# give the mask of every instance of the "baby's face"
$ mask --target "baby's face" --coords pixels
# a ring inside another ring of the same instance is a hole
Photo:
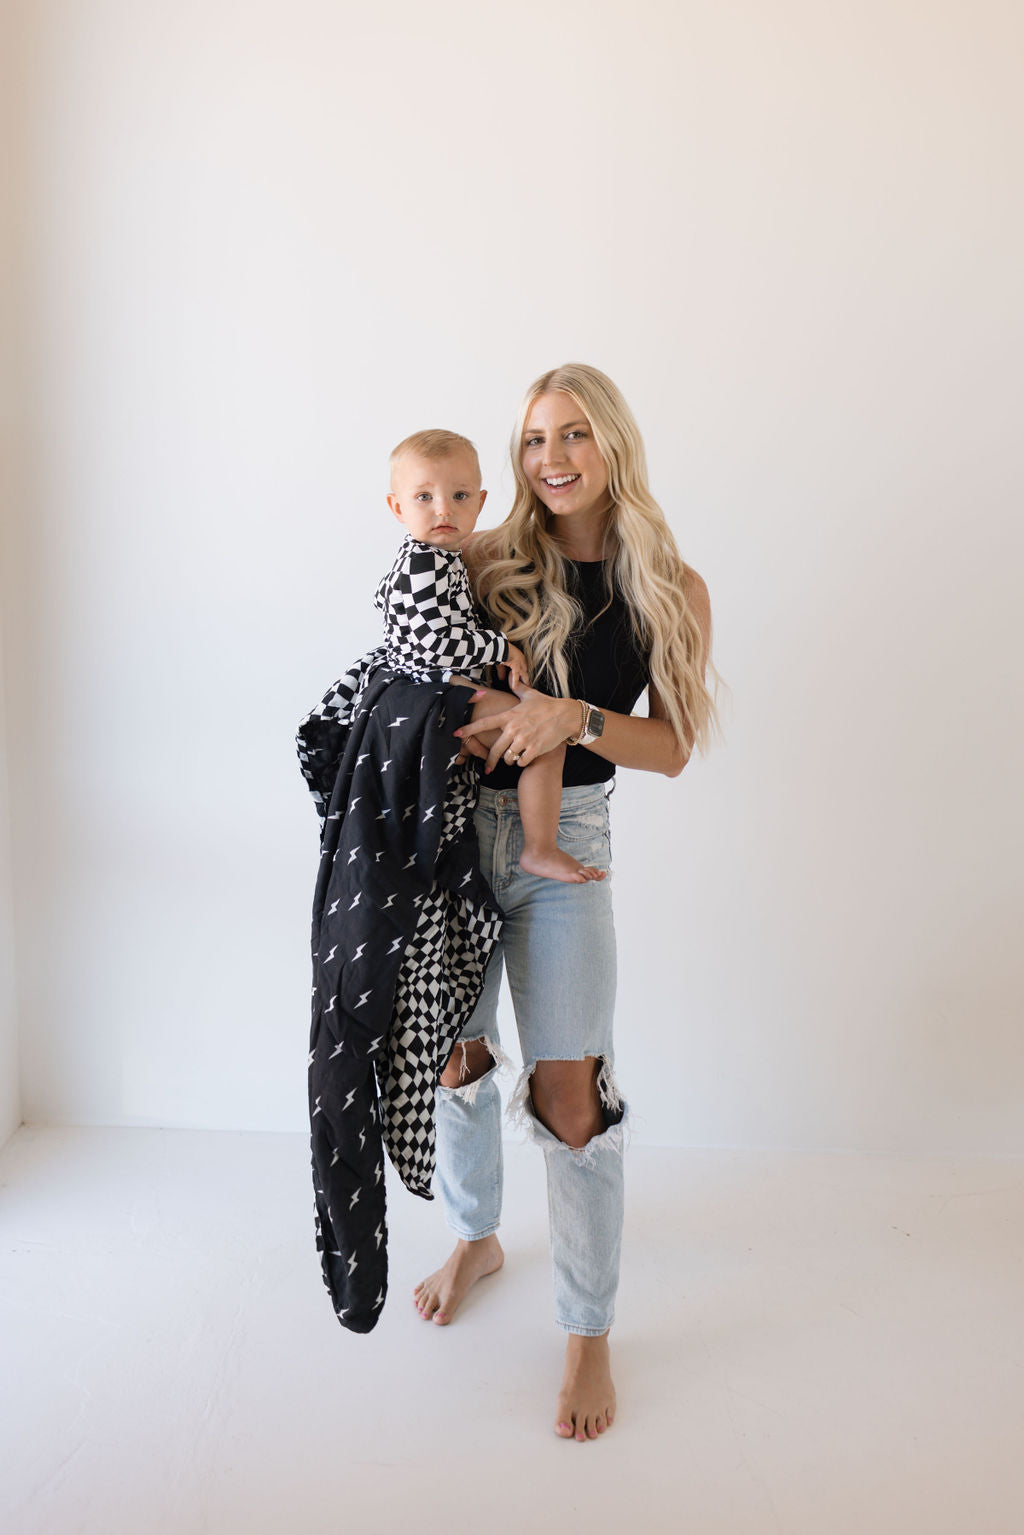
[[[438,459],[427,458],[413,452],[406,452],[394,467],[392,475],[392,490],[387,499],[392,512],[416,540],[445,550],[458,550],[475,525],[487,494],[480,486],[480,471],[475,455],[465,450],[458,450]]]

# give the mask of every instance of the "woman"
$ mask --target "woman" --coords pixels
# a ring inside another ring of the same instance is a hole
[[[415,1288],[421,1316],[446,1325],[471,1285],[500,1267],[501,1138],[496,1009],[502,962],[508,971],[525,1068],[512,1104],[546,1154],[557,1323],[569,1334],[554,1429],[563,1438],[594,1439],[612,1425],[616,1407],[608,1355],[621,1243],[623,1103],[611,1069],[615,969],[610,880],[564,885],[525,874],[517,863],[522,841],[514,785],[522,766],[567,741],[559,841],[582,862],[607,870],[610,861],[605,785],[619,766],[679,775],[695,745],[705,747],[716,717],[704,679],[710,651],[710,612],[706,584],[680,558],[663,514],[648,490],[643,442],[617,386],[597,369],[574,363],[545,373],[526,394],[510,445],[517,489],[513,511],[500,527],[477,535],[464,549],[476,596],[496,626],[524,651],[537,688],[522,690],[518,702],[460,729],[466,749],[487,759],[477,816],[482,868],[506,916],[500,950],[491,962],[483,995],[441,1079],[437,1118],[438,1183],[458,1244],[443,1267]],[[630,716],[645,687],[650,700],[647,718]],[[488,753],[474,738],[497,727],[499,733]]]

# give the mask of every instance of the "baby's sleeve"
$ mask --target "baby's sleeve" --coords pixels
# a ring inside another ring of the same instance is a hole
[[[415,664],[433,669],[454,670],[504,661],[508,654],[508,642],[502,633],[481,627],[476,620],[464,567],[458,554],[417,544],[395,572],[388,606],[389,642],[407,655]]]

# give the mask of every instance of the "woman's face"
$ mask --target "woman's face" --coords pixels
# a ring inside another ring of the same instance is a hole
[[[607,468],[594,440],[590,423],[578,404],[567,393],[555,392],[539,396],[533,403],[526,417],[521,448],[521,464],[530,487],[541,502],[556,517],[572,516],[581,522],[608,510],[611,504]]]

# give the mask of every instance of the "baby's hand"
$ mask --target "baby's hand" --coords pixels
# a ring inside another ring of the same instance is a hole
[[[508,684],[514,690],[529,685],[529,675],[526,660],[522,651],[510,642],[507,661],[501,664],[502,675],[507,677]]]

